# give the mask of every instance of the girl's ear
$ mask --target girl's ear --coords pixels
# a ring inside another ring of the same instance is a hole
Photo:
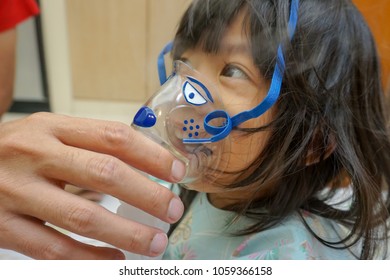
[[[334,152],[337,146],[337,142],[335,137],[333,133],[324,133],[319,129],[317,128],[314,134],[308,150],[306,154],[305,163],[307,167],[313,164],[317,163],[326,159]]]

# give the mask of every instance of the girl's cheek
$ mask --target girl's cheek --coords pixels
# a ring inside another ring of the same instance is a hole
[[[250,165],[260,152],[261,147],[257,144],[259,143],[253,136],[255,135],[248,135],[246,136],[240,135],[236,132],[232,132],[229,145],[226,145],[226,153],[224,153],[222,158],[220,168],[230,172],[236,172],[240,171]]]
[[[234,83],[232,82],[225,82],[220,86],[219,91],[221,98],[227,112],[232,116],[233,116],[243,111],[249,110],[253,108],[259,104],[262,99],[262,95],[258,88],[257,88],[250,83],[245,81],[239,81]]]

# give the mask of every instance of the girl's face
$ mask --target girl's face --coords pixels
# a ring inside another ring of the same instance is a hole
[[[264,79],[255,65],[252,58],[251,48],[246,33],[243,28],[244,13],[240,13],[227,29],[221,41],[219,52],[215,54],[206,53],[199,47],[185,51],[180,59],[185,62],[204,75],[212,83],[216,86],[227,111],[229,115],[233,116],[245,110],[249,110],[259,104],[266,95],[269,87],[269,82]],[[248,134],[233,129],[230,135],[231,140],[229,153],[224,153],[221,162],[224,166],[220,168],[225,171],[215,184],[194,183],[186,186],[190,189],[210,193],[209,198],[216,206],[223,206],[233,201],[237,196],[241,199],[247,199],[246,195],[251,196],[247,188],[228,190],[218,184],[227,185],[234,182],[242,176],[247,176],[251,171],[248,167],[260,154],[269,136],[267,132],[261,132]],[[249,120],[238,126],[242,128],[257,128],[270,122],[272,115],[272,109],[258,118]]]

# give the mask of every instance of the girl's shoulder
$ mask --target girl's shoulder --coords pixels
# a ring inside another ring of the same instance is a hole
[[[319,216],[304,212],[302,215],[294,214],[288,217],[281,223],[269,229],[249,236],[238,246],[233,255],[237,259],[269,259],[273,260],[280,259],[286,260],[291,259],[355,259],[354,255],[347,249],[342,250],[329,247],[320,242],[311,232],[312,231],[320,238],[329,242],[339,242],[341,237],[346,234],[346,230],[335,222]],[[310,229],[310,231],[305,225],[305,222]]]

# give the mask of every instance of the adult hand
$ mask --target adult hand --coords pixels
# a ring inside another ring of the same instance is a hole
[[[121,259],[125,257],[119,249],[105,247],[96,247],[78,242],[46,225],[46,222],[81,235],[105,242],[121,249],[149,256],[157,256],[163,252],[167,244],[167,235],[158,229],[145,226],[125,219],[107,210],[98,204],[63,190],[65,183],[112,195],[169,223],[175,222],[183,215],[183,205],[177,196],[164,187],[146,178],[130,166],[149,173],[166,181],[177,182],[184,176],[185,170],[183,163],[177,160],[166,150],[146,138],[125,124],[114,122],[69,117],[48,113],[37,113],[23,119],[0,124],[0,247],[13,250],[37,259]]]

